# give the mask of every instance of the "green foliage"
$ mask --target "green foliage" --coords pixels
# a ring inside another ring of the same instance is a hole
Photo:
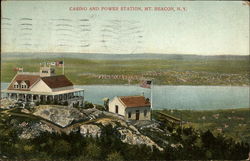
[[[105,110],[105,107],[101,105],[96,105],[96,109],[103,111]]]
[[[202,131],[189,127],[172,126],[170,131],[167,124],[162,123],[160,131],[145,128],[141,129],[141,133],[148,136],[165,150],[161,151],[154,147],[152,148],[145,145],[131,145],[124,143],[120,140],[120,136],[116,128],[114,128],[110,125],[102,127],[102,132],[100,138],[83,137],[78,131],[67,134],[61,133],[63,134],[44,132],[33,139],[26,140],[19,138],[20,132],[20,128],[17,126],[24,121],[31,123],[33,122],[30,120],[25,120],[21,117],[15,116],[16,117],[0,114],[0,156],[6,156],[11,160],[102,160],[104,159],[108,161],[118,160],[206,160],[210,159],[215,160],[241,160],[247,158],[249,150],[249,144],[242,142],[236,142],[234,139],[227,137],[223,134],[215,134],[210,130]],[[169,136],[164,134],[171,134]]]
[[[124,160],[120,153],[115,151],[116,152],[111,152],[111,153],[107,155],[107,159],[105,160],[110,161],[123,161]]]
[[[90,143],[84,148],[84,152],[87,159],[92,159],[96,160],[97,159],[102,159],[100,158],[101,156],[101,148],[95,143]]]
[[[192,127],[200,130],[205,131],[209,129],[214,135],[217,135],[221,133],[226,135],[228,137],[232,137],[235,141],[239,142],[242,141],[246,142],[250,142],[250,128],[246,125],[250,125],[250,112],[249,108],[243,108],[241,109],[235,109],[213,110],[200,111],[186,110],[164,110],[160,111],[163,112],[172,116],[179,118],[183,118],[185,128],[186,127]],[[161,119],[162,123],[166,124],[167,128],[171,131],[171,125],[168,121],[164,122]],[[156,113],[158,112],[153,112],[153,117],[158,120],[160,119],[158,114]]]
[[[38,101],[34,103],[36,104],[34,105],[39,106],[40,104],[40,102]]]
[[[68,106],[68,102],[66,101],[64,101],[63,104],[64,106]]]
[[[95,106],[91,103],[86,101],[84,105],[84,108],[88,109],[89,108],[93,108]]]

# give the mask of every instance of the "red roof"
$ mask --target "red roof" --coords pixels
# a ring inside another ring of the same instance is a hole
[[[15,82],[18,82],[19,85],[22,81],[25,81],[29,88],[31,86],[40,79],[40,76],[38,75],[31,75],[23,74],[19,74],[15,76],[15,78],[11,83],[8,88],[8,90],[16,90],[18,89],[14,89],[13,86]],[[20,88],[17,90],[21,90],[26,91],[30,89],[20,89]]]
[[[68,80],[66,76],[62,75],[56,75],[58,76],[42,77],[40,78],[51,88],[58,88],[70,86],[73,86],[73,83],[69,80]]]
[[[27,91],[31,90],[29,88],[30,87],[35,84],[33,83],[39,82],[37,81],[41,79],[51,88],[58,88],[70,86],[73,86],[72,82],[65,77],[67,76],[62,75],[46,77],[40,77],[40,75],[21,74],[17,74],[14,79],[11,83],[8,88],[8,90],[15,90]],[[23,81],[28,85],[28,89],[20,89],[22,88],[14,89],[14,87],[13,86],[16,81],[20,86],[20,83]]]
[[[149,99],[147,99],[143,96],[121,96],[123,97],[118,97],[121,101],[126,107],[150,107],[150,103]]]

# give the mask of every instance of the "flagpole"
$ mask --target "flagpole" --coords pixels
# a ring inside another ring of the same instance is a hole
[[[151,120],[152,120],[153,106],[153,92],[152,94],[153,86],[153,79],[151,82],[151,87],[150,91],[151,95],[151,102],[150,100],[151,104]]]
[[[64,74],[64,68],[65,62],[63,57],[63,59],[63,76]]]

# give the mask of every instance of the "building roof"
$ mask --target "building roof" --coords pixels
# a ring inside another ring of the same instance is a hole
[[[35,75],[21,74],[17,74],[12,81],[8,88],[8,90],[15,90],[13,87],[14,83],[17,82],[20,84],[22,81],[25,81],[26,83],[29,82],[28,86],[30,87],[31,86],[35,83],[40,79],[40,76],[39,75]],[[21,90],[26,91],[30,89],[20,89],[20,88],[17,90]]]
[[[150,103],[149,99],[147,99],[143,96],[122,96],[117,98],[127,107],[150,107]]]
[[[73,86],[73,84],[70,80],[69,81],[65,75],[56,75],[58,76],[42,77],[40,78],[51,88],[58,88],[70,86]]]
[[[47,77],[40,77],[40,75],[28,74],[24,74],[20,73],[22,74],[17,74],[12,81],[8,88],[8,90],[15,90],[25,91],[29,91],[31,86],[32,86],[37,82],[40,80],[42,80],[51,88],[59,88],[64,87],[73,86],[73,83],[69,80],[68,80],[66,76],[62,75],[53,76]],[[18,89],[14,89],[14,87],[13,86],[16,81],[19,85],[21,82],[23,81],[28,85],[28,89],[24,89],[20,88]]]

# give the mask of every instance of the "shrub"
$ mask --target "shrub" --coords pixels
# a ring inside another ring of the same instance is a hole
[[[95,106],[91,103],[86,101],[84,107],[84,108],[88,109],[89,108],[93,108]]]
[[[107,155],[107,159],[105,160],[110,161],[123,161],[124,160],[121,154],[120,153],[115,151],[116,152],[111,152],[111,153]]]

